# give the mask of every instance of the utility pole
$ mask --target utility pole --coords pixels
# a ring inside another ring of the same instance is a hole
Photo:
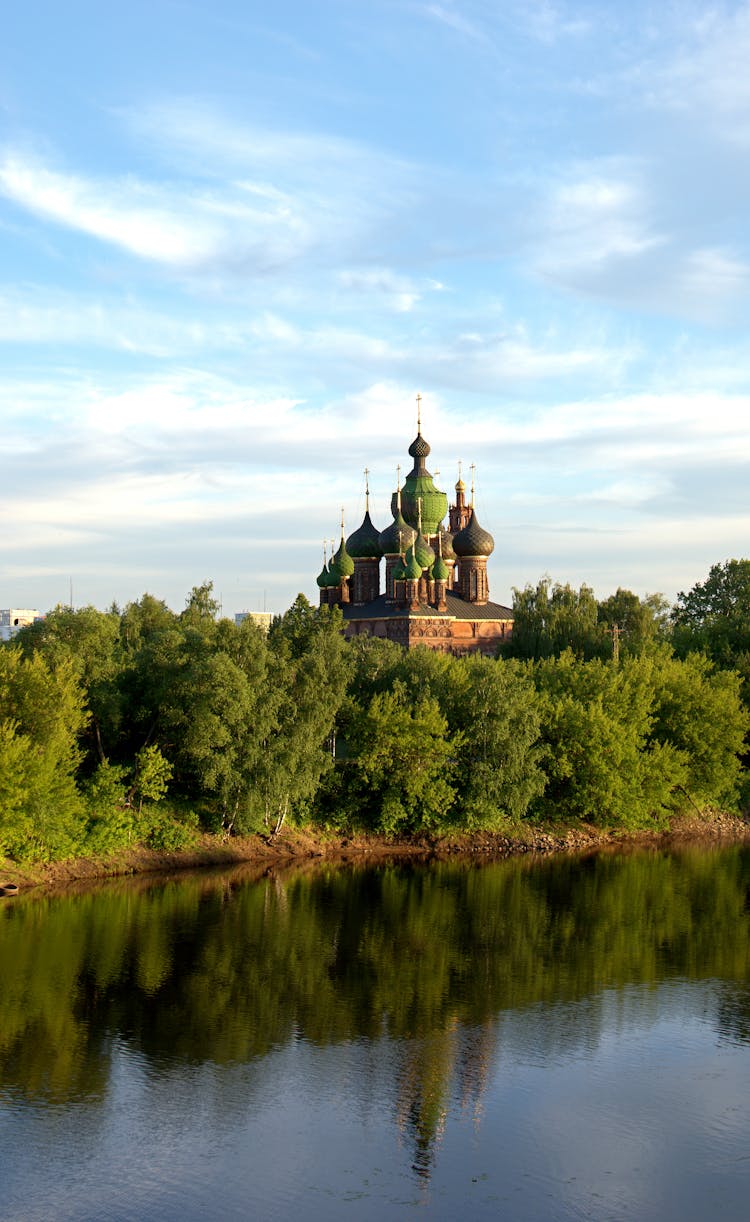
[[[613,660],[616,666],[619,662],[619,646],[621,630],[618,624],[614,624],[611,630],[612,642],[613,649],[612,652]]]

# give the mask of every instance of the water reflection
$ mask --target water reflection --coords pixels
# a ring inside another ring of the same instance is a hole
[[[428,1183],[452,1108],[481,1130],[489,1088],[512,1093],[514,1067],[521,1061],[543,1073],[591,1057],[663,1016],[665,986],[673,989],[671,1016],[683,1029],[696,1020],[735,1046],[749,1041],[750,1003],[748,991],[750,854],[734,849],[639,853],[545,862],[509,861],[477,867],[454,862],[425,868],[402,863],[252,878],[246,871],[163,881],[113,884],[96,891],[57,897],[22,897],[0,908],[0,1097],[20,1108],[24,1100],[51,1120],[67,1108],[85,1108],[86,1118],[134,1106],[145,1081],[153,1085],[169,1113],[200,1115],[207,1134],[242,1125],[251,1109],[268,1107],[269,1077],[285,1067],[280,1083],[293,1081],[295,1057],[304,1054],[306,1082],[294,1087],[304,1096],[317,1064],[319,1098],[336,1079],[348,1107],[384,1109],[408,1153],[418,1183]]]

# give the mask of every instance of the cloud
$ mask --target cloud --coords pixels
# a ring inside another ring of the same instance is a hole
[[[424,290],[418,288],[408,277],[398,274],[387,268],[375,268],[371,269],[348,269],[339,273],[338,280],[343,288],[357,294],[366,294],[369,298],[380,295],[397,313],[409,313],[419,301]],[[441,289],[441,285],[428,281],[425,286],[428,290],[435,291]]]
[[[591,22],[577,15],[571,18],[564,7],[549,0],[514,0],[499,7],[494,0],[463,0],[457,4],[454,0],[434,0],[434,2],[418,4],[418,10],[423,16],[452,30],[468,40],[485,47],[496,49],[502,45],[504,31],[510,29],[545,45],[554,45],[562,39],[587,34],[591,28]]]
[[[476,22],[469,19],[465,14],[449,3],[427,3],[419,5],[419,12],[424,16],[452,30],[469,39],[482,45],[490,45],[490,41],[487,35]]]
[[[660,62],[649,61],[641,71],[649,106],[689,118],[703,127],[709,127],[723,140],[746,147],[750,144],[750,9],[746,3],[729,10],[718,6],[701,8],[693,20],[681,20],[679,30],[672,31],[677,47]]]
[[[654,231],[650,218],[650,201],[642,181],[642,168],[633,162],[609,160],[572,169],[566,178],[551,185],[538,217],[543,245],[535,260],[537,269],[544,276],[580,281],[593,275],[609,277],[619,264],[639,258],[665,243],[665,236]]]
[[[730,244],[701,244],[701,224],[697,217],[691,223],[677,208],[664,164],[657,171],[644,160],[622,159],[576,167],[550,186],[536,216],[540,250],[531,257],[536,274],[577,292],[705,323],[718,322],[732,315],[750,296],[750,262]]]
[[[138,258],[174,267],[194,268],[228,254],[233,247],[240,260],[252,258],[261,266],[280,259],[291,258],[306,246],[309,236],[305,223],[290,201],[280,193],[258,189],[247,183],[232,184],[224,198],[193,188],[147,184],[130,177],[119,180],[96,179],[52,170],[18,153],[7,152],[0,163],[0,193],[32,213],[125,250]]]
[[[7,511],[17,526],[3,546],[3,572],[21,583],[52,573],[80,575],[80,598],[138,597],[145,583],[178,605],[190,585],[210,574],[226,588],[243,571],[275,591],[274,610],[288,604],[300,587],[313,596],[321,539],[335,534],[340,506],[345,505],[347,528],[364,513],[364,466],[370,469],[372,519],[385,526],[397,461],[403,465],[416,427],[416,384],[392,379],[371,383],[359,392],[312,402],[267,394],[236,379],[185,367],[167,374],[132,376],[124,389],[118,376],[83,379],[61,371],[50,382],[4,378],[0,390],[4,423],[0,449],[7,457],[4,489]],[[479,516],[498,542],[492,581],[496,597],[549,569],[559,578],[672,590],[693,584],[716,558],[742,550],[750,524],[744,501],[750,449],[746,426],[750,394],[672,391],[590,400],[575,398],[540,409],[479,392],[458,403],[452,394],[427,394],[422,407],[423,430],[432,447],[429,468],[443,470],[438,484],[450,487],[455,460],[476,461]]]

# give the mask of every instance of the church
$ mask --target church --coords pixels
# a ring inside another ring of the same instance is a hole
[[[345,539],[342,515],[340,546],[328,560],[324,550],[323,567],[317,579],[321,605],[341,606],[347,638],[363,634],[391,640],[409,649],[421,645],[458,656],[475,652],[494,657],[500,643],[512,633],[513,610],[490,601],[486,562],[494,549],[493,536],[479,524],[475,511],[473,481],[469,503],[461,474],[455,486],[455,501],[449,508],[447,495],[436,487],[426,463],[431,448],[422,435],[418,395],[418,432],[408,451],[414,465],[401,485],[400,468],[390,507],[392,522],[379,532],[369,513],[369,484],[366,488],[366,511],[361,525]],[[385,560],[384,588],[381,588],[381,562]]]

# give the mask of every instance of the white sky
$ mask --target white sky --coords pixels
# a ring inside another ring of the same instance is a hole
[[[497,541],[490,567],[491,596],[501,602],[544,573],[609,594],[619,585],[673,595],[704,578],[711,563],[750,554],[750,329],[750,4],[541,0],[212,0],[131,0],[123,6],[43,0],[5,10],[0,51],[0,465],[4,528],[0,550],[0,605],[49,607],[68,598],[103,606],[151,592],[179,609],[192,585],[211,578],[228,614],[244,608],[283,610],[300,590],[315,600],[322,540],[336,535],[342,505],[349,533],[364,513],[364,466],[370,469],[372,517],[384,528],[396,469],[415,433],[417,390],[438,484],[451,491],[458,459],[476,463],[478,516]]]

